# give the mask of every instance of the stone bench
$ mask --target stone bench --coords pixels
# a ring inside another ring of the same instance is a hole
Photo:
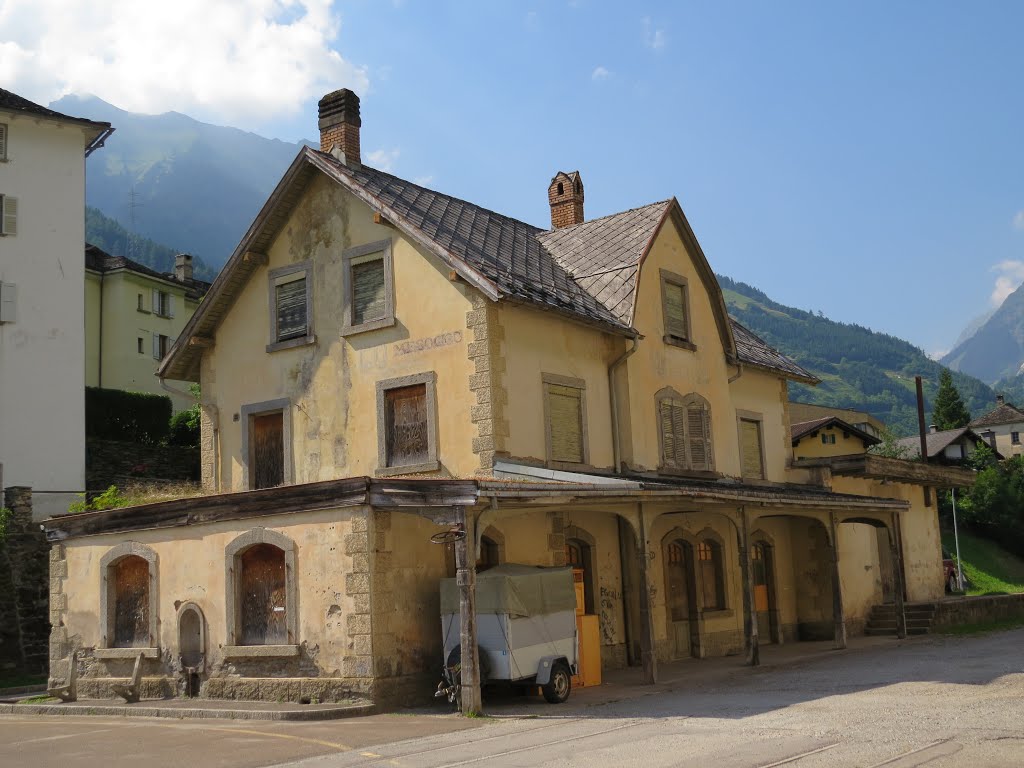
[[[139,701],[141,696],[142,669],[144,654],[140,652],[137,656],[132,675],[128,684],[116,684],[112,685],[112,689],[115,694],[125,699],[126,703],[135,703]]]
[[[75,702],[77,699],[77,651],[72,651],[67,660],[68,670],[65,685],[61,686],[56,686],[47,690],[48,695],[52,696],[66,702]]]

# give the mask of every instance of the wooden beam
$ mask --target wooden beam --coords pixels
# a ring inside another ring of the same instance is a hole
[[[843,650],[847,649],[847,630],[846,626],[839,563],[838,531],[837,518],[834,512],[830,517],[831,549],[831,556],[833,591],[834,649]]]
[[[640,610],[640,649],[643,679],[644,684],[653,685],[657,683],[657,660],[655,645],[651,596],[650,561],[648,554],[647,528],[644,517],[643,502],[637,504],[639,525],[638,548],[638,559],[640,582],[639,606]]]
[[[898,537],[898,514],[893,513],[893,523],[889,528],[891,557],[894,571],[894,590],[897,630],[897,637],[901,639],[906,638],[906,622],[903,586],[903,566],[901,549]]]
[[[751,666],[758,666],[760,662],[759,653],[759,629],[757,620],[752,569],[752,563],[749,532],[749,519],[745,508],[741,507],[739,511],[742,522],[740,532],[739,547],[742,581],[744,624],[747,652],[747,664]]]
[[[214,348],[214,340],[209,337],[195,335],[189,338],[189,346],[191,346],[206,349]]]
[[[255,266],[263,266],[267,265],[269,260],[267,254],[254,251],[246,251],[242,258],[242,262]]]
[[[474,511],[465,507],[461,507],[461,518],[465,535],[462,539],[456,542],[456,576],[460,594],[461,693],[462,714],[469,716],[476,716],[482,713],[482,703],[475,600],[476,526],[476,517]]]
[[[388,220],[382,213],[378,212],[374,212],[373,217],[373,222],[378,225],[393,227],[395,226]]]

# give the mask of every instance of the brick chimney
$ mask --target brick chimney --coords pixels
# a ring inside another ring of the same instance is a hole
[[[349,89],[341,89],[325,95],[318,103],[319,125],[321,140],[320,151],[331,152],[335,148],[344,154],[346,164],[360,165],[360,129],[361,123],[359,97]]]
[[[176,281],[183,282],[192,280],[193,276],[192,256],[188,254],[179,254],[175,256],[175,268],[174,273]]]
[[[549,202],[551,210],[551,220],[552,230],[582,223],[584,219],[584,190],[581,178],[578,170],[570,173],[559,172],[552,178],[548,191]]]

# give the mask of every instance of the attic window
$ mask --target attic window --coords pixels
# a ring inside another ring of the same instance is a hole
[[[383,240],[343,251],[343,321],[342,336],[393,326],[395,322],[392,251],[390,240]]]
[[[310,262],[306,261],[273,270],[269,273],[270,307],[270,342],[266,348],[269,352],[315,342],[315,338],[312,333],[312,286],[310,276]]]
[[[676,274],[661,270],[661,290],[664,325],[664,343],[692,350],[695,349],[691,337],[691,329],[689,307],[688,282],[685,277]]]
[[[588,449],[585,400],[585,384],[584,380],[551,374],[543,374],[545,429],[548,462],[552,464],[585,465],[589,460]]]

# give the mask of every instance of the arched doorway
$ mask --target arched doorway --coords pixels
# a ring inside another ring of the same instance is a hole
[[[778,631],[778,610],[776,601],[774,549],[770,543],[764,540],[757,540],[751,548],[752,582],[754,597],[754,608],[757,620],[759,637],[770,643],[780,643]]]
[[[596,584],[593,563],[593,555],[591,545],[581,539],[575,538],[568,538],[565,543],[565,550],[566,564],[573,568],[582,570],[585,596],[585,614],[595,614],[595,607],[594,595]]]
[[[669,634],[673,647],[673,658],[683,658],[700,655],[700,639],[694,558],[694,551],[691,543],[670,533],[664,544],[665,580],[667,615],[670,630]]]

